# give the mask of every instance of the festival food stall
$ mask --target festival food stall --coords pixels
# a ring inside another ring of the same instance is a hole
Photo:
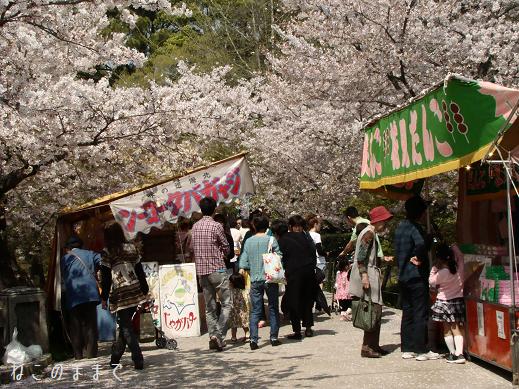
[[[458,169],[457,243],[465,254],[465,280],[464,289],[467,311],[466,339],[469,354],[513,372],[514,383],[519,382],[519,347],[517,343],[518,317],[516,310],[519,287],[515,248],[516,226],[519,219],[518,194],[515,183],[519,182],[514,160],[519,144],[519,121],[516,114],[519,101],[519,91],[487,82],[471,80],[457,75],[449,75],[444,81],[425,91],[407,104],[373,120],[365,126],[365,133],[360,187],[393,198],[405,198],[406,194],[419,191],[425,178]]]
[[[198,294],[195,263],[180,263],[176,260],[180,247],[175,224],[180,217],[189,218],[196,212],[200,211],[198,204],[203,197],[212,197],[219,203],[230,202],[234,199],[245,198],[254,194],[254,186],[249,168],[244,153],[233,157],[199,168],[178,176],[169,178],[125,192],[115,193],[92,201],[79,207],[62,211],[57,220],[53,245],[53,256],[50,263],[47,290],[50,310],[61,311],[61,292],[60,259],[64,253],[62,248],[67,239],[74,233],[80,236],[84,243],[84,248],[101,252],[104,246],[103,230],[106,223],[115,221],[121,225],[128,241],[134,241],[138,245],[144,270],[155,302],[151,309],[154,327],[161,329],[166,338],[200,335],[201,325],[204,321],[203,298]]]

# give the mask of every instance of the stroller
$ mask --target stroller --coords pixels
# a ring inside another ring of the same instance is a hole
[[[165,348],[169,350],[176,350],[178,346],[178,343],[175,339],[166,337],[165,333],[160,329],[162,328],[155,326],[156,322],[157,321],[153,320],[155,328],[155,343],[157,348],[161,349]],[[137,309],[132,318],[132,322],[134,326],[134,329],[137,333],[140,326],[140,317],[141,313],[148,313],[152,314],[153,304],[154,306],[154,300],[150,300],[138,305]]]

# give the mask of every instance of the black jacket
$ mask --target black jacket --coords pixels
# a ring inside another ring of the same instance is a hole
[[[316,248],[308,234],[302,233],[288,232],[281,237],[278,243],[283,256],[282,261],[285,272],[288,276],[302,269],[315,268],[317,262],[316,259]]]

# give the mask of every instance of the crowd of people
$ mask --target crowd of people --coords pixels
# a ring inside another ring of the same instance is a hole
[[[356,300],[370,300],[377,321],[374,327],[364,331],[361,356],[368,358],[379,358],[389,353],[379,344],[383,301],[380,269],[382,261],[395,261],[398,266],[398,275],[402,298],[401,346],[403,359],[415,359],[419,361],[437,359],[441,356],[428,348],[428,330],[429,316],[434,321],[443,322],[445,342],[449,350],[448,362],[464,363],[462,329],[464,317],[462,254],[455,246],[450,247],[444,243],[436,245],[436,263],[429,272],[429,253],[432,241],[421,225],[428,205],[420,196],[414,196],[405,203],[406,218],[397,227],[394,238],[395,257],[384,256],[379,234],[386,229],[386,223],[394,217],[383,205],[370,210],[369,219],[361,217],[355,207],[349,207],[346,211],[347,219],[353,228],[350,240],[339,256],[335,286],[336,290],[335,297],[340,309],[340,320],[349,321],[353,320],[352,302]],[[263,270],[263,254],[273,251],[281,255],[286,277],[286,288],[281,303],[281,309],[291,322],[293,333],[286,336],[287,340],[313,336],[313,309],[319,284],[317,273],[325,269],[326,257],[319,232],[321,220],[314,214],[305,218],[295,214],[286,221],[280,220],[269,221],[266,215],[259,213],[251,216],[250,230],[243,236],[237,229],[234,234],[235,262],[232,287],[238,283],[248,289],[248,293],[240,292],[240,298],[249,299],[250,305],[239,303],[243,310],[249,309],[249,321],[243,320],[248,315],[243,312],[239,326],[250,330],[250,346],[252,350],[258,349],[258,328],[265,317],[263,295],[267,295],[270,326],[270,341],[273,346],[279,346],[279,284],[266,282]],[[210,347],[221,351],[225,346],[225,333],[209,328]],[[193,240],[197,269],[204,269],[204,258],[202,253],[207,250],[208,239],[197,248],[198,238]],[[219,247],[221,259],[225,257],[230,247],[223,238],[224,232],[220,231],[220,239],[209,239]],[[205,209],[203,199],[200,206],[208,221],[216,206],[215,202],[207,201],[212,204]],[[430,306],[430,287],[437,288],[436,304]],[[192,231],[193,237],[203,235],[206,230],[198,228],[196,222]],[[203,293],[220,293],[227,285],[222,284]],[[220,314],[221,324],[227,322],[226,311],[221,310]],[[206,307],[208,315],[216,314],[215,307]],[[239,316],[240,308],[234,307],[235,316]],[[219,272],[225,272],[221,262]],[[198,273],[202,278],[209,275]],[[353,259],[346,259],[350,253]]]
[[[268,216],[260,211],[253,212],[250,218],[229,223],[221,213],[215,213],[218,203],[208,196],[199,202],[202,217],[189,229],[189,224],[181,220],[178,235],[180,250],[176,257],[182,262],[195,261],[199,285],[203,293],[210,350],[224,351],[229,328],[232,342],[249,342],[251,351],[260,348],[259,329],[269,323],[269,343],[274,347],[282,345],[279,332],[281,324],[280,310],[290,320],[292,331],[286,338],[295,341],[314,336],[314,310],[324,308],[315,303],[322,284],[327,262],[320,234],[321,220],[315,215],[293,215],[287,220],[269,220]],[[429,255],[431,240],[421,224],[428,204],[416,195],[405,202],[406,219],[399,223],[394,236],[395,257],[384,256],[380,236],[393,216],[384,206],[378,206],[369,211],[369,219],[361,217],[355,206],[346,209],[346,217],[352,228],[351,238],[338,257],[334,298],[338,304],[341,321],[355,321],[355,302],[369,300],[376,319],[373,326],[365,330],[360,355],[366,358],[379,358],[389,353],[380,344],[382,306],[381,261],[394,261],[397,265],[402,304],[401,341],[402,358],[421,361],[438,359],[440,355],[428,349],[427,333],[430,311],[432,320],[443,323],[445,343],[449,350],[447,362],[463,364],[463,327],[464,318],[462,253],[455,246],[450,247],[444,243],[436,245],[436,264],[429,271]],[[100,304],[116,314],[119,332],[112,348],[110,366],[117,366],[128,344],[136,369],[143,369],[144,363],[137,336],[131,320],[139,305],[147,300],[148,288],[138,253],[127,245],[121,227],[115,222],[105,229],[105,251],[102,255],[83,249],[81,240],[74,235],[67,241],[65,254],[61,261],[61,270],[65,295],[63,304],[69,317],[69,332],[75,358],[95,357],[97,353],[97,328],[94,320],[96,305]],[[280,256],[285,278],[283,283],[269,282],[265,275],[264,258],[268,252]],[[430,287],[437,288],[436,302],[430,307]],[[97,284],[95,272],[101,270],[101,285]],[[243,330],[243,337],[238,338],[238,330]]]

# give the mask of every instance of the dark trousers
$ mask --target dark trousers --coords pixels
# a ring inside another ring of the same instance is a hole
[[[136,307],[131,307],[117,311],[117,321],[119,326],[119,330],[116,341],[112,345],[111,364],[115,365],[119,364],[121,358],[125,351],[127,345],[129,346],[133,362],[137,364],[143,362],[143,358],[139,343],[138,337],[133,328],[132,321],[133,314],[136,312]]]
[[[75,359],[89,358],[93,358],[97,357],[98,347],[97,310],[96,312],[97,302],[88,302],[73,307],[69,312],[69,334]]]
[[[315,280],[315,273],[313,267],[309,267],[308,269],[301,269],[287,278],[287,286],[286,290],[288,302],[290,320],[292,325],[292,328],[295,333],[301,332],[301,322],[304,327],[309,328],[314,326],[312,309],[315,300],[315,296],[318,286]]]
[[[381,319],[379,319],[377,324],[375,328],[370,332],[364,331],[363,342],[362,348],[365,349],[369,348],[373,351],[377,351],[380,346],[379,344],[381,327]],[[382,309],[382,305],[378,304],[373,304],[373,307],[378,317],[381,317]]]
[[[412,352],[420,354],[428,351],[427,346],[428,324],[429,300],[429,289],[427,284],[421,280],[406,282],[401,282],[400,285],[402,304],[401,339],[401,348],[402,352]]]

